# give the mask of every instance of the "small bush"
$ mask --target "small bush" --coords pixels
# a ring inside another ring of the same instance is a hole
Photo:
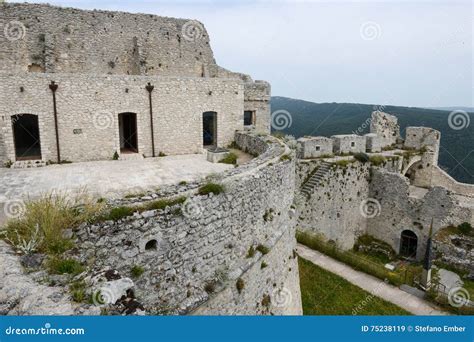
[[[199,188],[198,193],[200,195],[206,195],[212,193],[216,195],[221,193],[225,191],[224,187],[222,185],[214,183],[207,183]]]
[[[290,155],[286,154],[284,156],[283,154],[280,158],[280,161],[284,161],[282,162],[289,160],[291,160],[292,159]]]
[[[354,156],[355,159],[362,163],[367,163],[370,159],[368,155],[364,153],[355,153]]]
[[[375,166],[379,166],[385,163],[386,161],[385,157],[384,157],[380,155],[375,155],[370,157],[370,162]]]
[[[339,160],[334,163],[337,167],[345,168],[353,161],[347,160]]]
[[[265,294],[262,299],[262,302],[261,303],[263,307],[268,308],[270,307],[271,303],[271,299],[270,295],[266,294]]]
[[[166,157],[167,155],[163,152],[160,151],[158,155],[160,157]]]
[[[256,250],[263,254],[264,255],[268,254],[270,250],[269,248],[261,244],[259,244],[256,248]]]
[[[112,158],[114,160],[118,160],[119,159],[119,155],[117,151],[115,151]]]
[[[134,265],[131,269],[131,274],[133,278],[137,278],[141,276],[144,272],[144,268],[140,266],[136,265]]]
[[[77,260],[73,259],[63,259],[58,257],[54,257],[49,259],[47,263],[48,268],[51,274],[67,274],[76,275],[83,272],[84,268]]]
[[[237,164],[237,160],[238,158],[236,154],[231,152],[226,157],[219,161],[219,163],[230,164],[234,165]]]
[[[180,181],[179,184],[180,185],[182,186],[187,185],[187,182],[185,181]]]
[[[85,302],[87,297],[86,290],[86,285],[84,281],[76,281],[71,284],[69,288],[72,298],[75,302],[80,303]]]
[[[236,283],[236,287],[239,294],[242,292],[245,286],[244,280],[240,278],[239,278]]]
[[[264,268],[268,267],[268,265],[264,260],[261,264],[261,269],[265,269]]]
[[[255,255],[256,251],[254,247],[252,246],[250,246],[246,257],[249,258],[253,258]]]
[[[143,208],[139,208],[139,211],[143,211],[143,209],[148,210],[162,210],[169,206],[173,206],[175,205],[184,203],[186,201],[186,197],[182,196],[174,199],[165,199],[154,201],[150,203],[145,205]]]
[[[105,221],[109,220],[116,221],[117,221],[125,217],[133,215],[136,209],[131,207],[122,206],[111,209],[108,215],[104,216],[102,219]]]
[[[472,235],[473,231],[472,225],[470,223],[466,222],[464,222],[457,227],[460,233],[464,235]]]

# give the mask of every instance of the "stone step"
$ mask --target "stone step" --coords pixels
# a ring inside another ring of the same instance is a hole
[[[143,155],[140,153],[124,153],[119,155],[119,160],[139,160],[144,159]]]
[[[18,161],[14,162],[11,166],[11,168],[16,169],[33,168],[42,167],[46,166],[46,162],[41,160],[26,160],[24,161]]]

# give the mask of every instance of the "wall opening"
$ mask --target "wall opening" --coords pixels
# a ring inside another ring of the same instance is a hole
[[[351,147],[355,147],[356,143],[355,145],[355,142],[351,142]]]
[[[204,112],[203,115],[203,144],[206,148],[207,147],[217,146],[217,113],[215,112],[209,111],[211,112]]]
[[[157,250],[157,240],[151,240],[147,242],[145,246],[145,250]]]
[[[120,143],[120,147],[121,153],[138,153],[137,124],[137,115],[134,113],[120,113],[119,116],[119,125]]]
[[[30,114],[22,114],[11,116],[14,141],[16,160],[41,160],[41,149],[38,116]]]
[[[417,250],[417,245],[418,239],[415,233],[409,230],[405,230],[401,233],[400,250],[399,254],[402,256],[415,259],[416,258]]]
[[[255,111],[244,111],[244,126],[248,126],[255,125]]]

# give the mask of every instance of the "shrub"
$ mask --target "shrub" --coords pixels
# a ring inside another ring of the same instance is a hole
[[[375,166],[379,166],[385,163],[386,161],[385,157],[384,157],[380,155],[375,155],[370,157],[370,162]]]
[[[166,157],[167,155],[163,152],[160,151],[158,155],[160,157]]]
[[[466,222],[464,222],[457,227],[460,233],[464,235],[471,235],[473,231],[473,229],[470,223]]]
[[[51,274],[67,274],[76,275],[83,272],[84,268],[77,260],[68,258],[69,259],[63,259],[59,257],[53,257],[47,261],[47,266]]]
[[[280,157],[280,161],[285,161],[290,160],[292,159],[290,155],[286,154],[285,154]]]
[[[256,252],[254,247],[252,246],[250,246],[246,257],[249,258],[253,258],[255,256],[255,252]]]
[[[239,278],[236,283],[236,287],[238,291],[239,295],[242,292],[245,286],[244,280],[240,278]]]
[[[119,158],[119,153],[118,155],[117,151],[115,151],[112,158],[114,160],[118,160]]]
[[[261,244],[259,244],[256,248],[256,250],[263,254],[264,255],[268,254],[270,250],[269,249],[269,248]]]
[[[86,285],[84,281],[76,281],[71,284],[69,288],[72,298],[75,302],[80,303],[84,302],[85,301],[87,296],[86,293]]]
[[[261,269],[265,269],[264,268],[268,267],[268,265],[264,260],[261,264]]]
[[[210,294],[215,292],[216,288],[215,282],[211,281],[213,282],[207,282],[204,287],[204,290],[208,293]]]
[[[131,273],[132,277],[137,278],[141,276],[144,272],[144,268],[140,266],[136,265],[134,265],[131,269]]]
[[[73,199],[69,199],[65,194],[56,193],[52,193],[44,195],[39,199],[34,201],[28,201],[25,205],[24,215],[20,218],[8,221],[6,225],[5,235],[5,239],[13,245],[18,248],[23,245],[37,241],[37,245],[35,249],[43,253],[52,254],[59,254],[74,246],[70,240],[63,238],[63,231],[68,228],[72,228],[84,222],[88,222],[96,218],[103,211],[103,204],[96,201],[83,192],[79,192]]]
[[[338,167],[346,168],[352,161],[348,160],[339,160],[335,162],[335,165]]]
[[[133,215],[136,209],[131,207],[121,206],[111,209],[108,215],[102,217],[102,220],[106,221],[107,220],[117,221],[125,217]]]
[[[221,193],[225,191],[224,187],[222,185],[214,183],[207,183],[199,188],[198,193],[200,195],[206,195],[212,193],[216,195]]]
[[[145,207],[141,208],[138,208],[138,211],[149,210],[162,210],[169,206],[173,206],[175,205],[184,203],[186,201],[186,197],[182,196],[174,199],[165,199],[154,201],[143,206]]]
[[[370,159],[368,155],[364,153],[355,153],[354,156],[354,158],[362,163],[367,163]]]
[[[233,165],[237,164],[237,160],[238,158],[236,154],[231,152],[226,157],[219,161],[219,163],[229,164],[233,164]]]

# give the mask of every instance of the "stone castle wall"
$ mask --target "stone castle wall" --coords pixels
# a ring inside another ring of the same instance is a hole
[[[281,161],[280,156],[291,152],[272,138],[255,136],[243,138],[238,141],[245,141],[248,151],[262,154],[244,167],[228,171],[215,181],[225,186],[225,192],[217,195],[197,195],[194,189],[199,185],[183,185],[167,190],[168,194],[184,195],[189,198],[184,204],[162,210],[146,212],[117,221],[82,227],[76,231],[81,261],[92,265],[93,270],[114,269],[121,274],[129,274],[132,265],[144,266],[145,273],[135,281],[135,293],[148,312],[211,314],[301,314],[301,304],[297,261],[295,257],[295,219],[289,209],[293,201],[295,178],[294,159]],[[256,251],[254,256],[249,256],[249,249],[260,245],[269,249],[267,254]],[[146,250],[146,245],[151,240],[156,240],[157,249]],[[130,198],[114,203],[118,206],[130,203]],[[205,290],[207,284],[215,284],[212,293]],[[240,278],[244,287],[238,291],[236,284]],[[267,146],[263,152],[260,148],[263,144]],[[135,204],[144,202],[138,199]]]
[[[11,72],[26,72],[32,68],[42,72],[142,75],[180,76],[200,77],[205,75],[216,76],[218,71],[210,45],[209,37],[203,25],[196,21],[163,17],[156,15],[101,11],[91,11],[37,4],[15,4],[1,3],[0,8],[4,25],[11,21],[20,21],[24,26],[25,31],[24,38],[13,42],[0,35],[0,60],[4,61],[0,66],[0,71]]]
[[[219,146],[226,146],[233,141],[235,129],[243,129],[243,106],[244,88],[241,80],[231,79],[157,77],[135,76],[47,74],[10,75],[0,74],[0,82],[3,90],[0,94],[0,111],[2,128],[0,138],[7,145],[1,161],[15,160],[14,146],[11,122],[11,115],[24,114],[38,114],[43,161],[56,160],[56,148],[52,93],[48,86],[53,79],[58,85],[57,104],[61,160],[76,161],[111,159],[115,151],[120,152],[118,114],[126,112],[137,113],[138,152],[146,156],[152,155],[148,93],[144,87],[150,81],[155,87],[152,93],[155,146],[156,156],[160,152],[172,154],[201,153],[203,148],[202,133],[202,113],[206,111],[217,111],[217,141]]]

